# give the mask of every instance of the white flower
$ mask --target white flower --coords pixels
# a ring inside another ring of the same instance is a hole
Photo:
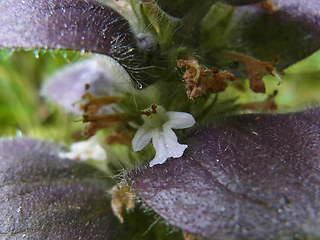
[[[42,87],[41,94],[48,100],[56,103],[68,112],[78,115],[83,113],[79,108],[81,104],[85,103],[81,97],[86,93],[90,93],[96,96],[115,96],[119,95],[119,89],[122,92],[127,91],[131,88],[129,75],[125,71],[117,62],[109,57],[101,55],[94,55],[94,57],[72,64],[57,72],[47,80]],[[89,89],[84,88],[86,85],[90,86]]]
[[[106,153],[99,143],[98,138],[95,136],[87,140],[73,143],[70,148],[70,152],[62,152],[58,155],[62,158],[66,158],[74,160],[78,160],[85,161],[89,159],[93,159],[102,161],[106,160]]]
[[[157,164],[163,164],[167,158],[173,157],[174,158],[178,158],[182,156],[184,151],[188,146],[183,144],[179,144],[176,135],[172,129],[181,129],[188,128],[194,125],[195,121],[192,115],[187,113],[181,112],[174,112],[172,111],[166,112],[163,107],[154,105],[152,105],[151,108],[143,111],[143,117],[144,123],[137,131],[134,137],[132,142],[132,146],[134,151],[139,151],[143,149],[151,140],[156,152],[155,158],[151,161],[149,165],[151,167]]]

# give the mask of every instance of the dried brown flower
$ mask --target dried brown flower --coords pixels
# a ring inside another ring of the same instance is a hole
[[[227,71],[219,71],[215,66],[210,70],[206,70],[201,67],[198,63],[196,59],[190,57],[183,60],[179,60],[177,64],[178,68],[179,67],[185,66],[186,68],[183,78],[186,84],[187,94],[190,99],[193,99],[205,93],[218,93],[223,91],[227,88],[228,84],[226,80],[234,81],[236,79],[235,76]]]
[[[263,76],[269,73],[273,76],[275,76],[275,69],[272,65],[277,62],[279,58],[274,58],[272,62],[264,62],[252,57],[246,55],[241,53],[233,52],[225,52],[222,56],[231,60],[241,62],[245,65],[249,80],[250,84],[250,89],[257,93],[265,93],[265,90],[266,91],[264,82],[262,80]]]
[[[118,184],[120,185],[116,185],[108,192],[111,193],[113,197],[111,202],[111,206],[114,214],[119,219],[122,224],[124,221],[122,214],[122,210],[125,205],[126,207],[126,211],[129,211],[135,207],[134,194],[130,191],[130,187],[126,184]]]

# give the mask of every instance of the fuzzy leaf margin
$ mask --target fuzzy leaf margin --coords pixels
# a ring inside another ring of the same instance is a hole
[[[131,187],[146,204],[167,221],[173,225],[193,234],[197,234],[210,239],[275,239],[283,237],[292,237],[301,235],[320,236],[320,168],[320,129],[319,125],[320,109],[316,108],[296,113],[273,115],[256,114],[235,116],[222,119],[213,126],[208,126],[196,130],[187,139],[188,148],[183,156],[179,159],[171,159],[164,164],[150,168],[130,171],[127,175],[127,180]]]
[[[147,82],[146,77],[140,76],[139,69],[145,66],[141,59],[136,46],[136,39],[133,33],[129,22],[115,10],[103,4],[93,0],[6,0],[0,2],[0,48],[30,48],[71,49],[105,54],[117,60],[128,72],[131,77],[137,82],[143,80]]]

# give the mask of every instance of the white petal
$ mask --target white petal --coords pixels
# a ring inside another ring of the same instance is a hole
[[[59,155],[60,158],[62,158],[66,159],[75,160],[79,159],[80,161],[79,155],[78,153],[72,152],[60,152]]]
[[[101,161],[105,161],[107,156],[106,153],[106,151],[101,147],[102,146],[98,144],[93,147],[92,152],[90,156],[90,158]]]
[[[175,134],[171,129],[167,128],[162,132],[158,131],[154,131],[153,133],[152,142],[156,151],[156,155],[154,159],[149,163],[150,167],[151,167],[157,164],[163,164],[169,157],[177,158],[182,156],[184,151],[187,147],[187,145],[178,144],[177,137]]]
[[[98,138],[94,136],[94,137],[91,138],[85,141],[76,142],[72,144],[70,148],[70,152],[65,152],[59,153],[59,156],[63,158],[69,158],[69,159],[85,161],[89,159],[93,159],[102,161],[106,160],[107,155],[106,154],[105,150],[103,149],[99,143]]]
[[[171,111],[167,112],[169,119],[165,124],[167,126],[174,129],[181,129],[188,128],[194,125],[195,124],[195,120],[191,114],[183,112],[178,112]]]
[[[132,141],[132,147],[134,152],[142,150],[151,140],[152,134],[152,129],[149,128],[147,124],[143,124],[137,131]]]

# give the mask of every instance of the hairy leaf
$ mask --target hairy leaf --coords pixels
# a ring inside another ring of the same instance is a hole
[[[0,224],[0,235],[6,239],[20,239],[24,238],[39,239],[128,239],[128,235],[122,229],[117,218],[113,216],[110,204],[110,197],[106,193],[112,183],[102,178],[102,173],[87,165],[58,158],[58,147],[50,143],[43,142],[39,140],[23,139],[14,140],[4,140],[0,142],[0,182],[1,186],[0,197],[1,201],[0,206],[1,217]]]
[[[199,2],[200,1],[192,0],[179,0],[175,1],[165,0],[157,0],[157,2],[161,8],[169,14],[175,17],[182,17],[190,10],[196,5],[202,4],[204,7],[208,3],[212,4],[216,1],[214,0],[207,0]],[[220,0],[223,2],[234,5],[239,5],[252,4],[263,1],[264,0]]]
[[[169,160],[165,164],[128,173],[127,179],[133,190],[156,212],[171,224],[191,233],[199,234],[210,239],[274,239],[282,237],[293,238],[304,234],[320,237],[320,129],[319,125],[320,109],[316,108],[296,113],[273,115],[254,114],[229,117],[222,119],[212,126],[207,126],[196,130],[187,140],[188,148],[182,158]]]
[[[0,47],[5,48],[42,48],[73,49],[85,51],[90,51],[109,55],[118,61],[129,73],[138,82],[141,78],[136,70],[144,65],[138,55],[138,51],[136,47],[136,40],[132,32],[128,21],[113,9],[93,0],[4,0],[0,2]]]
[[[320,18],[319,14],[320,8],[320,2],[316,0],[309,1],[293,0],[273,0],[268,1],[269,5],[260,5],[239,7],[235,9],[233,24],[238,21],[241,23],[237,27],[236,33],[230,43],[238,50],[264,61],[271,61],[275,58],[279,58],[279,62],[275,66],[279,71],[298,61],[308,56],[320,48]]]

